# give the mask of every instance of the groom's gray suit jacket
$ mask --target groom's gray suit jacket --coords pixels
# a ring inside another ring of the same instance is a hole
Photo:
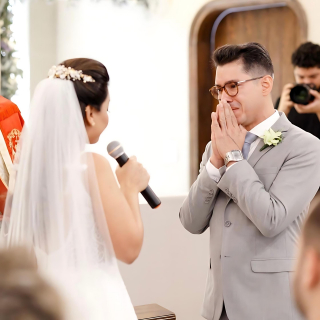
[[[248,160],[244,160],[231,166],[217,183],[208,176],[205,166],[211,155],[211,141],[207,146],[200,165],[200,172],[180,210],[180,218],[184,227],[191,233],[201,234],[210,226],[210,261],[202,315],[207,319],[218,320],[224,303],[230,320],[291,320],[301,319],[294,303],[290,280],[294,267],[296,246],[302,223],[307,213],[310,203],[320,186],[320,140],[291,124],[282,112],[280,118],[272,127],[274,131],[283,131],[283,141],[277,146],[260,151],[264,144],[262,139]]]

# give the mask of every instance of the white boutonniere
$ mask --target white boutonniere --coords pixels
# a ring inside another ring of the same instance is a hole
[[[278,145],[281,141],[282,143],[282,132],[280,131],[275,132],[271,127],[269,130],[265,131],[264,135],[261,137],[264,141],[264,144],[260,150],[261,151],[271,146],[273,147]]]

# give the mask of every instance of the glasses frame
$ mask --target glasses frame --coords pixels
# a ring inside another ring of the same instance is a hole
[[[234,81],[229,81],[224,84],[224,86],[215,85],[209,89],[209,91],[213,97],[218,100],[220,100],[219,97],[219,93],[217,97],[217,99],[213,93],[213,88],[215,88],[219,87],[221,91],[221,95],[223,91],[224,90],[230,97],[234,97],[238,94],[239,90],[239,84],[255,80],[263,78],[265,76],[260,76],[255,78],[244,80],[236,82]],[[232,83],[236,84],[237,91],[236,94],[232,95],[230,95],[225,87],[225,86],[229,84]]]

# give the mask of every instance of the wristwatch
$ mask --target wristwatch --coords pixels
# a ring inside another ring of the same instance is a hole
[[[240,161],[244,159],[241,151],[239,150],[233,150],[231,151],[226,153],[224,161],[225,162],[225,166],[227,166],[228,163],[232,161],[236,162]]]

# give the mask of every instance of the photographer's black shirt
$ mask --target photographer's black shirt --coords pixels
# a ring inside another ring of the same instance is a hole
[[[320,122],[318,117],[316,114],[312,113],[303,114],[299,114],[293,106],[287,116],[288,120],[293,124],[307,132],[308,132],[320,139]],[[278,109],[280,101],[280,98],[278,98],[275,104],[275,109]]]

